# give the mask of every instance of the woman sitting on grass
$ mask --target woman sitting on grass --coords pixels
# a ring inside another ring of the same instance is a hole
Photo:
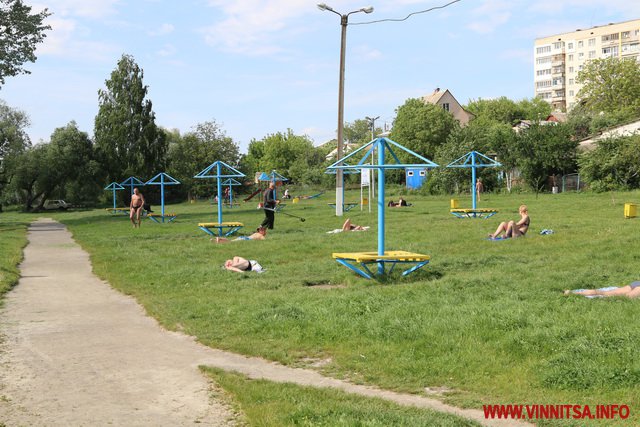
[[[254,271],[260,273],[265,271],[258,262],[254,260],[248,260],[241,257],[236,256],[231,259],[224,262],[224,268],[230,271],[239,272],[241,273],[246,272]]]
[[[515,221],[503,222],[501,223],[493,234],[489,234],[489,238],[493,239],[518,237],[523,236],[527,233],[530,223],[530,218],[528,214],[528,209],[526,205],[521,205],[519,208],[520,220],[516,222]]]
[[[570,291],[572,290],[565,290],[564,294],[567,295],[574,294],[586,296],[600,296],[604,297],[621,296],[625,296],[629,298],[636,298],[640,297],[640,281],[634,281],[628,285],[620,287],[608,289],[609,288],[599,289],[581,289]]]

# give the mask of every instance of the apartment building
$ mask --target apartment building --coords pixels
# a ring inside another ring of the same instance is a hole
[[[615,57],[620,58],[632,58],[640,62],[640,19],[615,23],[541,38],[535,40],[534,51],[534,86],[535,96],[547,101],[557,110],[566,111],[571,109],[576,103],[576,96],[581,86],[576,83],[577,75],[587,61],[599,58]]]

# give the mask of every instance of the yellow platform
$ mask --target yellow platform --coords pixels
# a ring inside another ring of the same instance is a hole
[[[343,253],[333,253],[332,256],[336,259],[340,258],[345,259],[349,259],[358,262],[373,262],[383,260],[394,261],[409,261],[413,262],[420,261],[426,261],[430,260],[430,256],[428,255],[419,254],[405,251],[398,250],[396,251],[385,251],[383,255],[378,255],[377,252],[365,252]]]

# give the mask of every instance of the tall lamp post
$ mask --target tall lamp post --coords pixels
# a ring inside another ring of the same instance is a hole
[[[338,117],[337,146],[337,160],[343,158],[343,138],[344,116],[344,85],[345,63],[346,34],[349,15],[360,12],[368,13],[372,13],[374,9],[370,6],[366,7],[344,14],[338,12],[328,5],[323,3],[316,4],[320,10],[332,12],[340,16],[342,29],[341,34],[340,64],[339,75]],[[343,216],[344,195],[343,182],[343,171],[337,168],[336,173],[336,216]]]

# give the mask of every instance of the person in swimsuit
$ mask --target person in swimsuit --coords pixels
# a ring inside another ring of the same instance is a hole
[[[636,298],[640,297],[640,281],[634,281],[628,285],[613,289],[609,290],[590,289],[580,290],[573,290],[575,291],[567,290],[564,293],[565,295],[574,294],[586,296],[601,296],[605,297],[618,296],[625,296],[629,298]]]
[[[530,224],[530,218],[528,214],[528,209],[526,205],[521,205],[519,208],[519,213],[521,217],[519,221],[502,222],[493,234],[489,234],[489,238],[493,239],[502,238],[507,238],[524,236],[527,232]]]
[[[144,206],[145,202],[144,196],[139,192],[138,188],[134,188],[134,192],[131,198],[130,207],[130,218],[134,228],[140,227],[140,218],[142,210]]]
[[[259,227],[256,232],[248,236],[240,236],[232,241],[253,240],[265,240],[266,232],[267,234],[267,229],[263,227]],[[224,237],[216,237],[216,243],[226,243],[231,241]]]
[[[248,260],[244,258],[236,256],[231,259],[227,260],[224,264],[224,268],[230,271],[239,272],[241,273],[250,271],[261,272],[265,270],[262,267],[257,261],[253,260]]]
[[[364,231],[368,229],[368,227],[366,227],[358,225],[354,225],[352,224],[350,219],[347,219],[344,223],[342,227],[342,231]]]

